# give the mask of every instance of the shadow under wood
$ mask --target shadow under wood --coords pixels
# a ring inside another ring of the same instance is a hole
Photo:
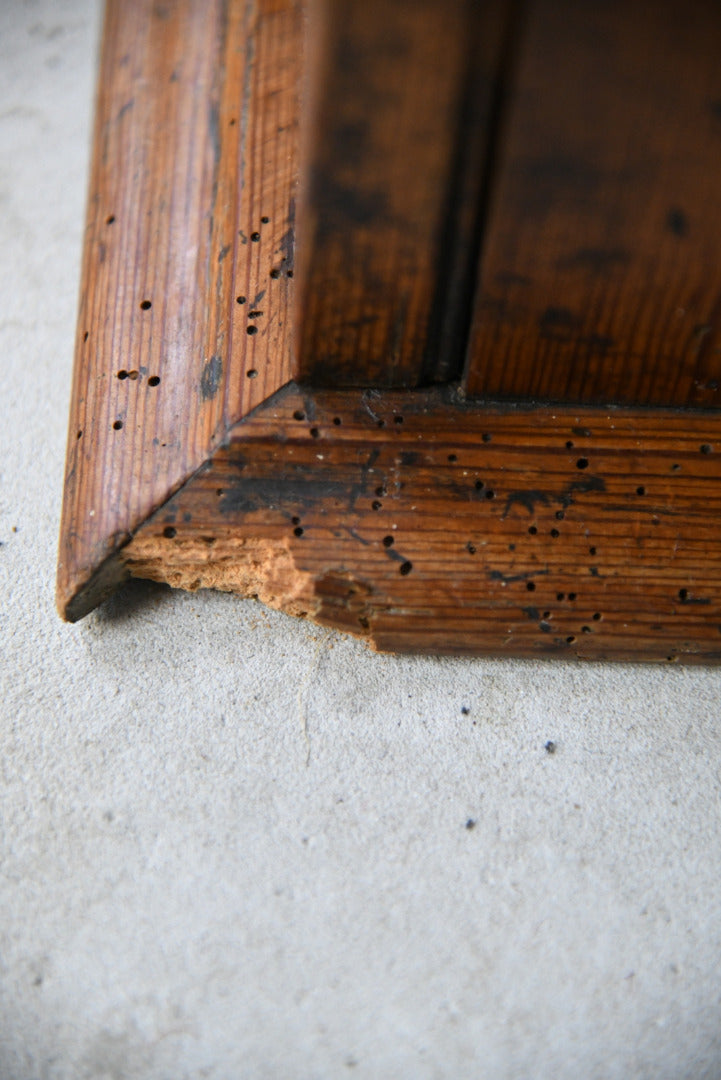
[[[174,591],[169,585],[141,579],[130,579],[96,610],[95,617],[101,623],[110,623],[117,625],[134,618],[146,611],[157,610],[169,602]]]

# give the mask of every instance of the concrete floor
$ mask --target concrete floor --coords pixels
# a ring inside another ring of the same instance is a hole
[[[266,1078],[615,1078],[720,1078],[721,1069],[721,671],[378,657],[359,644],[224,595],[184,595],[136,584],[78,626],[61,625],[53,609],[54,576],[99,7],[88,0],[0,0],[0,351],[3,372],[0,471],[2,861],[0,865],[0,1080],[156,1080]]]

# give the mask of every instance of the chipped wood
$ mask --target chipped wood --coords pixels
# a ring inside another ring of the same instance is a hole
[[[62,613],[79,618],[116,586],[120,573],[112,555],[158,505],[208,458],[233,423],[292,378],[290,298],[293,248],[301,39],[300,11],[295,0],[181,0],[166,6],[147,0],[112,0],[107,4],[101,60],[74,368],[58,578],[58,603]]]
[[[407,10],[424,30],[406,34],[407,72],[367,126],[357,170],[343,155],[331,119],[363,118],[387,57],[356,87],[343,71],[336,37],[310,32],[304,146],[299,149],[303,0],[180,0],[173,5],[108,0],[86,232],[58,578],[58,605],[65,619],[80,619],[131,574],[184,587],[226,589],[358,635],[378,650],[697,663],[721,661],[721,412],[700,410],[716,401],[716,210],[709,195],[718,150],[712,130],[720,114],[708,49],[700,48],[697,71],[667,98],[654,73],[661,42],[687,58],[693,42],[712,41],[719,14],[704,0],[690,0],[697,18],[676,36],[668,0],[662,0],[636,74],[642,85],[634,98],[594,78],[584,98],[585,61],[547,36],[580,35],[586,18],[617,29],[626,5],[561,5],[563,35],[545,0],[480,5],[396,2],[387,26]],[[324,180],[366,195],[386,184],[395,213],[355,221],[323,196]],[[382,28],[385,7],[342,0],[361,61]],[[465,381],[457,381],[474,274],[468,266],[483,232],[480,289]],[[607,161],[595,199],[581,183],[576,200],[564,196],[588,155]],[[669,118],[668,136],[632,141],[657,94]],[[422,146],[415,166],[389,133],[405,132],[404,113]],[[478,42],[478,114],[469,118],[466,77]],[[294,277],[298,162],[303,163],[299,221],[301,282]],[[614,69],[633,73],[626,39],[616,46]],[[469,17],[486,21],[487,34],[460,39]],[[706,215],[701,233],[684,207],[689,199]],[[331,28],[341,8],[312,2]],[[529,102],[538,87],[544,104],[537,126]],[[353,254],[345,279],[339,271],[343,242]],[[533,404],[538,397],[577,399],[562,406]],[[695,405],[695,410],[642,407],[650,402]],[[623,161],[637,162],[629,191]],[[636,28],[640,10],[632,5],[626,26]],[[583,108],[596,110],[598,125],[585,123]],[[459,131],[471,140],[458,161]],[[646,173],[636,159],[652,146]],[[557,140],[574,152],[570,169]],[[454,115],[453,133],[436,127]],[[661,240],[654,230],[666,203]],[[436,381],[436,389],[398,389]],[[440,238],[451,252],[438,261]]]
[[[121,554],[127,572],[192,588],[217,587],[259,597],[276,607],[358,635],[380,650],[525,656],[706,662],[721,660],[721,417],[642,410],[534,409],[462,402],[450,392],[315,391],[290,386],[237,426],[209,463],[140,529]]]

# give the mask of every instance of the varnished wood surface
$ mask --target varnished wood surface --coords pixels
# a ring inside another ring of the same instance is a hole
[[[235,427],[226,446],[139,531],[121,554],[127,572],[193,589],[209,585],[256,596],[282,609],[361,635],[378,649],[422,652],[717,662],[721,657],[721,416],[621,409],[545,410],[468,404],[437,392],[313,391],[289,387]]]
[[[301,205],[298,236],[301,301],[298,308],[300,377],[321,386],[413,386],[460,376],[470,312],[485,168],[491,166],[493,119],[512,4],[504,0],[479,4],[474,0],[309,0],[308,89],[303,119]]]
[[[107,6],[100,71],[74,371],[58,581],[60,611],[78,617],[115,584],[118,575],[107,558],[168,495],[208,458],[231,424],[291,378],[290,315],[300,67],[300,14],[295,0],[179,0],[165,5],[146,0],[110,0]]]
[[[441,26],[437,0],[413,6],[419,37],[398,22],[406,0],[386,12],[387,49],[409,58],[407,79],[376,86],[390,53],[354,87],[351,76],[379,32],[379,9],[348,3],[353,64],[312,31],[306,41],[320,63],[307,83],[307,116],[320,118],[337,88],[341,130],[306,127],[304,154],[299,154],[300,11],[293,0],[180,0],[172,5],[109,0],[104,38],[82,283],[58,583],[59,608],[66,619],[79,619],[131,573],[183,586],[227,588],[362,636],[377,648],[404,651],[716,662],[721,658],[721,414],[642,407],[646,402],[716,404],[719,211],[713,200],[720,142],[716,67],[708,61],[719,14],[703,0],[690,0],[683,17],[665,0],[654,6],[539,0],[513,8],[452,2]],[[476,244],[474,222],[487,226],[467,386],[473,395],[635,401],[634,409],[481,402],[450,385],[434,390],[382,390],[381,384],[451,379],[468,276],[463,268]],[[307,169],[299,232],[306,227],[296,369],[290,352],[298,159]],[[468,129],[468,85],[481,89],[476,139],[458,161],[459,135]],[[326,383],[375,382],[365,390],[283,387],[298,371]],[[452,133],[424,127],[434,94],[440,117],[457,119]],[[415,173],[389,136],[408,125]],[[494,31],[461,41],[472,11]],[[350,270],[344,280],[339,259],[344,235]],[[423,131],[435,140],[424,171]],[[364,122],[375,86],[379,115]],[[479,54],[490,60],[469,74],[468,59]],[[509,79],[517,89],[505,108],[501,100]],[[438,70],[431,90],[418,75]]]
[[[483,245],[481,282],[470,346],[467,385],[470,394],[581,402],[714,406],[721,404],[721,204],[718,182],[721,170],[721,7],[716,0],[605,0],[530,0],[524,5],[519,47]]]

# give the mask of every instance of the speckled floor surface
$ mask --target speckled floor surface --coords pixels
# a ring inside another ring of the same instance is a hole
[[[53,608],[54,573],[99,12],[90,0],[1,0],[0,5],[0,354],[3,372],[0,471],[0,676],[0,1079],[5,1080],[238,1080],[248,1078],[547,1078],[551,1080],[721,1078],[721,671],[416,659],[373,656],[360,644],[223,595],[184,595],[135,584],[77,627],[61,625]]]

